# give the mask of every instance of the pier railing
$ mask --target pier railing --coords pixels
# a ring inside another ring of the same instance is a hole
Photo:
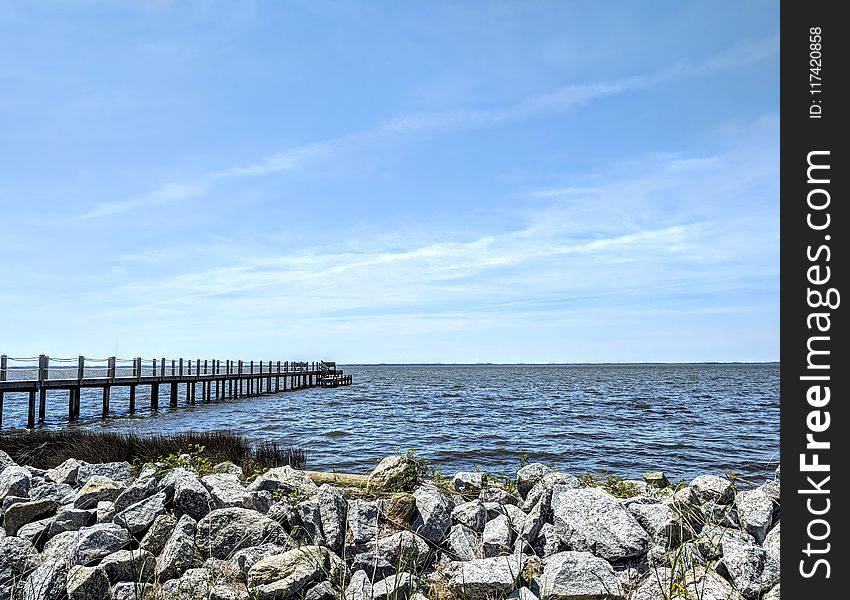
[[[52,358],[46,355],[31,357],[11,357],[0,354],[0,427],[3,421],[4,394],[17,392],[28,393],[27,427],[33,428],[37,420],[44,421],[47,409],[47,390],[68,390],[68,419],[73,420],[79,417],[82,388],[102,388],[102,415],[109,416],[110,389],[117,386],[129,388],[130,412],[135,412],[136,388],[140,385],[150,385],[150,409],[158,410],[160,385],[170,384],[170,406],[178,406],[178,384],[185,384],[186,402],[193,405],[197,402],[196,386],[200,386],[200,402],[207,402],[227,398],[249,397],[317,386],[332,387],[351,384],[351,377],[337,370],[335,361],[272,361],[165,358],[144,359],[140,357],[125,359],[115,357],[95,358],[80,356],[73,358]]]

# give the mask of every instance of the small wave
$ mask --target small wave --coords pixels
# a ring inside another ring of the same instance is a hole
[[[339,437],[343,437],[349,435],[350,435],[350,433],[346,431],[332,430],[324,433],[325,437],[330,437],[334,438]]]

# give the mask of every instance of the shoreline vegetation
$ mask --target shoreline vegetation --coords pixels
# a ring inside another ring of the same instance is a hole
[[[156,452],[139,448],[148,438],[87,432],[35,432],[0,436],[0,477],[0,503],[4,512],[0,537],[0,600],[274,600],[291,598],[306,600],[779,600],[779,468],[769,481],[743,489],[734,478],[710,474],[672,485],[662,473],[646,473],[643,480],[569,474],[540,463],[522,462],[514,473],[497,475],[465,470],[446,476],[411,452],[386,457],[367,475],[306,472],[303,452],[277,448],[264,454],[234,433],[156,435]],[[100,462],[81,460],[80,456],[125,458]],[[105,440],[131,449],[106,449]],[[236,460],[221,459],[229,451]]]

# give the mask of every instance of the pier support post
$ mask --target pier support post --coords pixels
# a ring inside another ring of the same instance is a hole
[[[110,400],[110,385],[105,385],[103,389],[102,408],[102,416],[107,417],[109,412]]]
[[[129,388],[129,411],[132,415],[135,411],[136,391],[136,384],[131,384]]]
[[[28,407],[27,428],[31,429],[35,427],[35,412],[36,408],[35,399],[35,388],[29,390],[28,397]]]
[[[171,382],[170,399],[170,407],[177,407],[178,403],[178,382]]]
[[[46,412],[46,388],[44,387],[44,383],[48,378],[48,372],[49,358],[45,355],[39,355],[38,376],[39,398],[39,407],[38,418],[39,422],[43,422],[45,420]]]
[[[151,396],[150,394],[151,410],[154,411],[158,411],[159,403],[159,384],[154,382],[151,386]]]

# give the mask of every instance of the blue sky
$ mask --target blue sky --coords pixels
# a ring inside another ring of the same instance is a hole
[[[349,362],[545,362],[777,360],[779,347],[778,8],[775,2],[606,2],[455,2],[307,2],[2,2],[0,13],[0,309],[0,354],[159,356],[328,359]]]

